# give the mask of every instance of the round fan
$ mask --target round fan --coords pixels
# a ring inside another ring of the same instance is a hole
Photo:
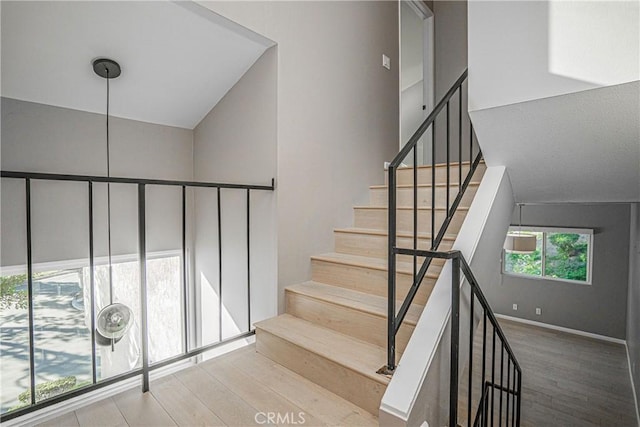
[[[123,337],[132,325],[131,321],[133,316],[130,308],[123,304],[119,303],[115,303],[107,306],[102,309],[97,316],[96,329],[99,334],[110,342],[117,341]]]

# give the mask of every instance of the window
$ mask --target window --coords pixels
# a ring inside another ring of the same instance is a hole
[[[528,254],[511,253],[503,250],[503,273],[505,274],[585,284],[591,284],[591,267],[593,230],[583,229],[571,229],[528,227],[523,227],[521,231],[531,233],[536,236],[537,243],[535,252]],[[510,231],[518,231],[520,227],[511,226]]]

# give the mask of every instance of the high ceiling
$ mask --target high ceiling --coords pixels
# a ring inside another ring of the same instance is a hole
[[[111,115],[146,122],[193,129],[273,42],[258,35],[192,2],[144,1],[140,2],[100,1],[1,1],[2,96],[10,98],[92,112],[104,113],[106,104],[106,81],[93,73],[92,62],[96,57],[108,57],[120,62],[123,75],[111,81]]]

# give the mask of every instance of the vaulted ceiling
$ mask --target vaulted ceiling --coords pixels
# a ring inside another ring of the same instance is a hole
[[[92,62],[96,57],[108,57],[120,62],[123,75],[111,81],[111,112],[114,116],[190,129],[194,128],[273,42],[268,40],[192,2],[143,1],[139,2],[101,1],[1,1],[2,96],[22,100],[91,112],[104,112],[106,103],[106,82],[93,73]]]

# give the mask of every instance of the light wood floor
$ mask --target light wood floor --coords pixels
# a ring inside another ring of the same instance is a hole
[[[291,425],[377,426],[377,418],[349,402],[262,356],[255,352],[255,345],[247,347],[168,376],[151,383],[150,392],[142,394],[138,388],[123,393],[69,413],[44,423],[39,426],[216,426]],[[267,422],[271,413],[273,423]]]
[[[531,427],[550,426],[575,427],[609,426],[614,427],[638,427],[630,382],[626,350],[622,345],[501,319],[500,324],[522,368],[522,426]],[[482,344],[482,329],[480,325],[474,340],[474,409],[481,394],[475,385],[480,383]],[[460,403],[466,405],[467,386],[462,384]],[[490,351],[492,331],[488,326],[487,349],[490,361]],[[466,411],[461,409],[460,414],[463,426],[467,424]],[[498,425],[498,394],[496,391],[495,421]],[[465,382],[468,377],[468,367],[462,373]],[[505,359],[504,377],[506,382],[506,363]],[[499,362],[495,370],[499,373]],[[503,411],[506,404],[503,399]],[[491,368],[487,368],[488,376]]]
[[[257,425],[256,414],[274,412],[289,417],[290,425],[302,425],[297,415],[302,412],[306,426],[323,425],[356,426],[377,425],[377,419],[362,409],[256,353],[253,345],[151,383],[151,392],[143,394],[137,388],[46,422],[42,426],[190,426],[218,425],[243,426]],[[501,325],[523,369],[522,425],[528,427],[589,427],[596,426],[637,427],[635,412],[624,346],[542,328],[501,320]],[[482,342],[480,332],[474,342],[475,354],[481,354]],[[466,426],[466,415],[460,413],[462,424]],[[264,415],[258,415],[258,421],[264,421]],[[481,372],[474,363],[474,373]],[[466,368],[461,374],[466,378]]]

